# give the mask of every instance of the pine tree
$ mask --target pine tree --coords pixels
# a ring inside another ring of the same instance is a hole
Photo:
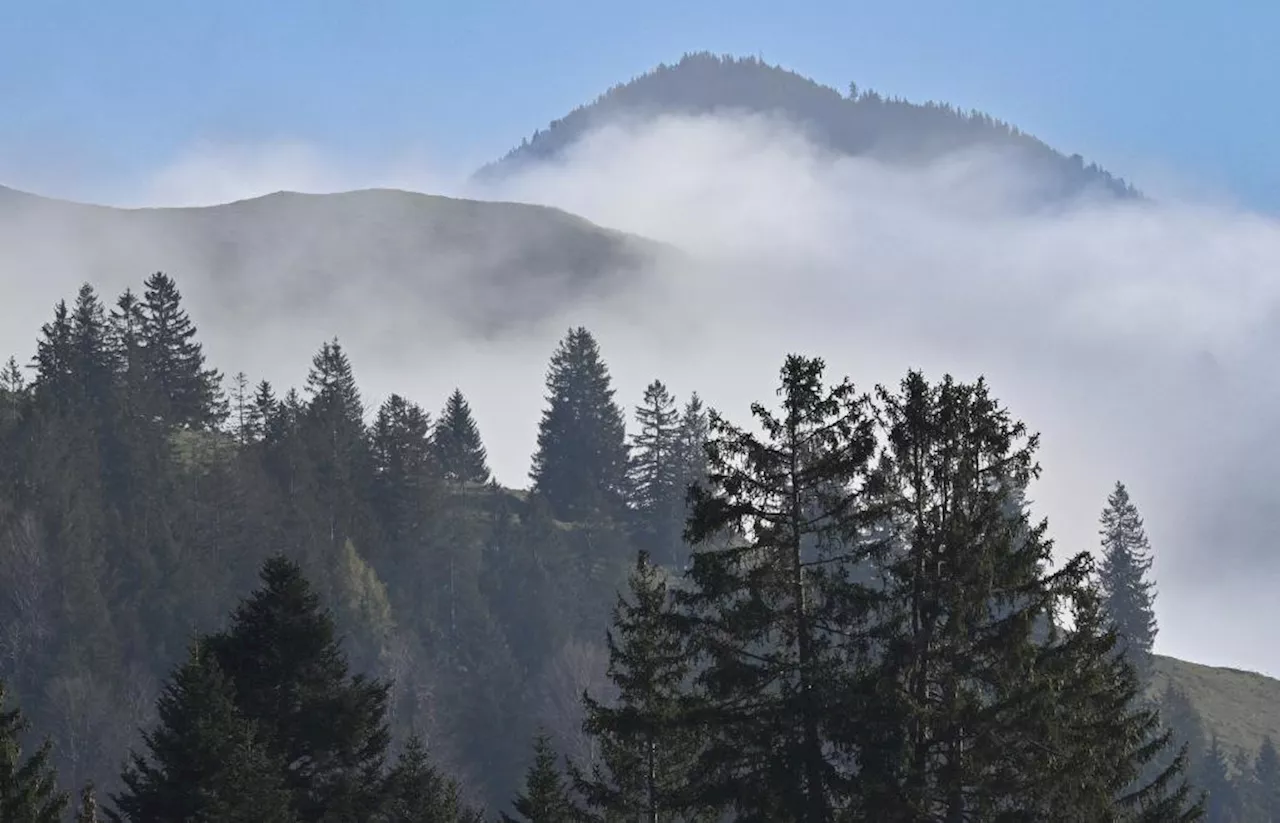
[[[432,450],[430,417],[423,409],[393,393],[380,407],[371,434],[373,469],[373,504],[390,551],[397,553],[408,550],[408,544],[417,538],[420,529],[425,496],[436,469]]]
[[[1141,518],[1124,485],[1118,482],[1101,517],[1103,554],[1100,569],[1106,611],[1117,628],[1121,641],[1120,650],[1127,655],[1145,682],[1150,676],[1152,647],[1157,631],[1157,624],[1154,612],[1154,584],[1147,579],[1151,564],[1148,542]]]
[[[556,764],[557,757],[549,737],[544,734],[538,734],[534,743],[534,761],[527,771],[524,789],[513,802],[513,806],[519,817],[513,818],[502,812],[501,817],[503,823],[571,823],[579,815],[570,798],[568,785]]]
[[[385,753],[389,742],[385,719],[388,685],[348,673],[348,665],[335,636],[334,623],[296,564],[276,556],[263,565],[260,589],[238,607],[229,628],[205,641],[210,653],[232,682],[239,711],[260,728],[272,759],[288,765],[284,781],[292,796],[294,809],[303,823],[315,823],[333,814],[362,819],[367,810],[376,808]]]
[[[101,819],[98,813],[98,805],[93,783],[89,782],[83,788],[80,795],[80,802],[76,812],[75,823],[100,823]]]
[[[116,366],[109,340],[109,334],[105,309],[93,288],[85,283],[79,290],[74,310],[71,317],[71,338],[72,352],[71,367],[77,386],[79,400],[82,409],[98,421],[105,421],[112,403]]]
[[[1201,788],[1206,792],[1205,823],[1241,823],[1241,799],[1231,775],[1227,757],[1216,734],[1211,737],[1209,747],[1204,758],[1201,776]]]
[[[1038,763],[1046,752],[1053,758],[1052,768],[1038,773],[1041,783],[1030,782],[1028,796],[1016,801],[1022,809],[1038,811],[1039,819],[1122,821],[1129,823],[1189,823],[1200,819],[1203,809],[1187,781],[1187,746],[1175,746],[1172,733],[1162,726],[1157,711],[1141,699],[1142,685],[1128,659],[1114,653],[1118,637],[1102,609],[1100,591],[1090,582],[1071,593],[1071,629],[1062,634],[1052,626],[1035,668],[1055,685],[1040,692],[1004,739],[1016,741],[1028,763]]]
[[[553,355],[547,378],[547,406],[542,415],[531,473],[534,490],[550,502],[553,513],[562,520],[576,521],[584,519],[592,509],[602,508],[611,513],[621,510],[626,497],[628,457],[623,413],[615,401],[609,373],[601,358],[596,339],[584,328],[579,327],[569,331]]]
[[[68,798],[57,789],[57,777],[50,764],[51,745],[48,741],[24,760],[19,738],[27,731],[27,723],[19,709],[4,710],[6,694],[4,684],[0,681],[0,819],[8,823],[61,823],[62,815],[68,804]]]
[[[231,407],[231,423],[236,439],[242,447],[256,441],[258,434],[253,412],[254,408],[253,396],[250,389],[247,375],[242,371],[236,373],[232,378]]]
[[[868,806],[886,819],[992,819],[1015,808],[1055,771],[1051,753],[1033,745],[1039,731],[1025,724],[1052,700],[1052,678],[1036,668],[1041,652],[1036,630],[1084,583],[1088,572],[1087,555],[1077,555],[1052,575],[1044,571],[1052,559],[1045,523],[1030,524],[1021,508],[1009,505],[1012,490],[1024,488],[1038,472],[1033,456],[1038,441],[991,397],[984,382],[960,384],[948,377],[932,386],[917,372],[909,372],[896,394],[880,388],[888,445],[883,466],[886,501],[896,537],[883,571],[886,581],[878,630],[884,651],[871,677],[876,693],[863,727],[852,732],[862,746],[861,792]]]
[[[829,389],[822,384],[824,361],[789,355],[781,371],[781,416],[756,403],[751,409],[768,439],[762,439],[711,414],[708,487],[696,489],[687,538],[697,550],[689,575],[689,589],[678,594],[692,647],[699,657],[699,718],[707,744],[692,774],[696,803],[713,809],[733,805],[742,820],[828,821],[846,802],[855,767],[854,760],[834,754],[830,728],[849,706],[851,684],[844,675],[866,626],[868,592],[848,582],[846,574],[871,549],[858,538],[865,521],[861,503],[875,450],[874,419],[868,398],[858,395],[847,379]]]
[[[483,484],[489,481],[490,473],[487,463],[487,455],[467,401],[459,389],[455,389],[448,399],[433,432],[433,450],[437,464],[445,480],[455,484]]]
[[[316,473],[316,504],[327,520],[324,526],[331,545],[336,549],[348,538],[367,544],[368,526],[364,505],[371,491],[373,470],[364,423],[364,408],[348,356],[336,339],[324,344],[314,357],[306,386],[308,401],[300,430]]]
[[[380,823],[481,823],[483,816],[463,803],[459,784],[441,773],[430,761],[425,747],[417,736],[412,736],[409,740],[394,766],[389,770],[384,787],[385,803]]]
[[[143,300],[141,333],[146,356],[148,381],[157,405],[156,412],[168,423],[179,426],[210,427],[220,422],[227,415],[221,389],[222,378],[218,370],[206,368],[202,345],[195,340],[196,329],[182,305],[180,292],[174,280],[163,272],[157,272],[146,280]]]
[[[126,790],[112,798],[116,809],[108,812],[109,819],[134,823],[157,823],[174,820],[205,821],[223,823],[291,823],[296,819],[290,807],[290,796],[283,782],[283,765],[266,751],[258,739],[256,724],[244,717],[235,704],[232,687],[215,662],[193,645],[185,664],[177,670],[158,700],[159,726],[142,736],[148,755],[133,753],[121,778]]]
[[[66,301],[60,301],[56,304],[53,320],[43,325],[34,364],[37,374],[35,382],[36,397],[42,408],[51,414],[66,413],[74,399],[74,354],[70,313]]]
[[[683,698],[691,673],[691,662],[671,609],[665,570],[652,564],[641,551],[629,580],[630,601],[620,596],[613,617],[613,629],[606,635],[610,658],[608,674],[619,695],[613,705],[605,706],[589,695],[583,696],[586,713],[584,729],[598,741],[601,759],[587,776],[574,769],[574,785],[592,809],[602,812],[605,820],[641,820],[657,823],[697,819],[688,802],[688,776],[698,757],[697,731],[688,728],[683,716]]]
[[[655,380],[645,390],[643,402],[635,410],[638,430],[632,439],[632,485],[642,541],[664,562],[675,566],[682,561],[682,532],[685,520],[684,490],[681,486],[684,473],[678,449],[679,423],[674,401],[663,382]]]
[[[1271,737],[1265,736],[1252,766],[1255,789],[1253,805],[1261,823],[1280,823],[1280,756]]]

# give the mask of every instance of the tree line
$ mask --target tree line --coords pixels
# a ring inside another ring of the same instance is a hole
[[[159,272],[107,309],[89,285],[43,327],[29,377],[12,359],[0,382],[0,677],[23,712],[0,717],[0,807],[14,820],[59,820],[70,803],[53,778],[83,790],[77,819],[96,820],[98,790],[109,820],[480,820],[486,805],[525,820],[1109,820],[1250,819],[1276,795],[1275,747],[1266,744],[1253,763],[1230,763],[1195,734],[1199,722],[1184,696],[1171,691],[1157,704],[1147,695],[1155,620],[1142,520],[1119,485],[1104,514],[1102,563],[1083,552],[1055,566],[1045,523],[1032,519],[1024,492],[1037,474],[1034,437],[992,397],[986,385],[908,374],[899,386],[860,393],[847,379],[828,384],[822,360],[788,356],[780,374],[780,407],[752,406],[753,426],[738,427],[692,395],[681,405],[659,380],[646,388],[631,434],[594,336],[573,328],[553,353],[528,492],[493,483],[481,437],[462,392],[453,392],[437,417],[397,394],[367,414],[347,355],[336,339],[320,346],[303,391],[286,391],[209,369],[174,280]]]

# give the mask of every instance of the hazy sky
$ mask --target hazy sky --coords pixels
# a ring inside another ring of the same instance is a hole
[[[938,99],[991,111],[1067,152],[1083,154],[1151,191],[1178,183],[1269,208],[1280,206],[1280,168],[1275,159],[1280,109],[1270,104],[1273,79],[1280,71],[1272,34],[1280,28],[1280,4],[1252,0],[1212,3],[1172,0],[1050,2],[918,0],[909,3],[650,0],[628,4],[559,0],[512,0],[335,2],[331,0],[120,0],[5,0],[0,5],[0,181],[57,194],[117,200],[155,166],[171,164],[196,145],[304,140],[353,164],[397,157],[452,170],[477,166],[611,85],[692,49],[760,55],[842,89],[850,81],[914,99]]]

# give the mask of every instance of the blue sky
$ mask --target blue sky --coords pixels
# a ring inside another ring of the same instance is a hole
[[[1068,153],[1079,152],[1151,190],[1176,182],[1271,210],[1278,208],[1280,110],[1272,104],[1268,79],[1280,75],[1280,60],[1267,38],[1280,28],[1280,4],[1237,0],[1220,5],[1186,0],[964,1],[927,0],[903,3],[648,0],[643,5],[556,0],[442,2],[301,0],[122,0],[112,3],[63,0],[1,0],[4,40],[0,53],[0,182],[54,194],[99,198],[166,165],[194,145],[302,140],[357,164],[408,151],[424,153],[437,165],[461,170],[501,154],[530,132],[612,85],[692,49],[758,55],[843,89],[849,81],[913,99],[940,99],[1006,118]]]

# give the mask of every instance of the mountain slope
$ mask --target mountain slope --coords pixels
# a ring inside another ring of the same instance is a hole
[[[1094,165],[1085,165],[1078,155],[1067,157],[1037,139],[983,113],[964,113],[948,105],[934,103],[916,104],[864,91],[853,98],[788,70],[751,58],[739,59],[700,53],[687,55],[674,65],[663,65],[627,83],[613,87],[594,102],[578,108],[537,133],[499,161],[478,171],[479,178],[502,176],[529,163],[555,158],[590,130],[620,117],[645,118],[663,114],[698,115],[732,112],[779,115],[799,125],[819,146],[851,156],[873,156],[895,162],[919,163],[959,150],[982,147],[1008,152],[1042,174],[1047,198],[1097,191],[1122,198],[1138,195],[1129,185]]]
[[[199,321],[212,328],[278,323],[283,317],[335,333],[335,319],[388,332],[399,318],[399,330],[445,321],[467,333],[492,334],[512,326],[538,322],[564,306],[569,296],[625,287],[663,247],[643,239],[608,230],[560,210],[525,204],[463,200],[391,190],[370,190],[320,195],[281,193],[212,207],[124,209],[76,204],[3,189],[0,193],[0,291],[5,297],[0,323],[0,353],[25,352],[36,327],[21,328],[9,339],[5,326],[48,316],[55,301],[73,293],[80,282],[90,278],[108,300],[157,269],[172,273],[199,308]]]
[[[1256,753],[1265,735],[1280,743],[1280,681],[1257,673],[1228,668],[1208,666],[1156,655],[1153,690],[1157,695],[1163,692],[1167,683],[1171,682],[1185,693],[1202,718],[1207,734],[1217,734],[1225,750],[1230,753],[1241,747],[1251,755]]]

